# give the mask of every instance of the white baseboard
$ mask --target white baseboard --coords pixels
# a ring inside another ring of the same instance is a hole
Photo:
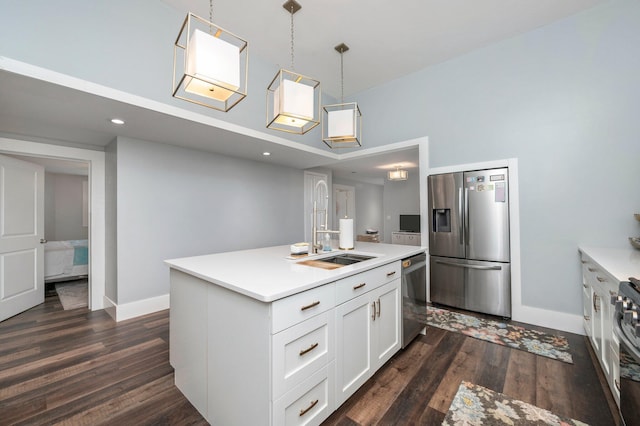
[[[548,310],[534,307],[522,305],[518,307],[514,307],[512,319],[516,321],[573,333],[583,335],[585,335],[582,316],[573,314]]]
[[[105,311],[117,322],[145,315],[170,308],[169,300],[170,296],[168,294],[159,296],[128,303],[118,305],[105,296],[104,301]]]

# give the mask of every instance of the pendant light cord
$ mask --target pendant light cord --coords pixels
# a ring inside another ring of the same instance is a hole
[[[344,49],[342,48],[340,49],[341,67],[341,103],[344,104],[344,74],[343,57]]]
[[[210,34],[213,35],[213,24],[212,26],[213,20],[213,0],[211,0],[209,1],[210,5],[209,12]]]
[[[291,12],[290,10],[291,22],[290,26],[291,34],[291,71],[295,71],[294,64],[294,12],[293,8],[294,9],[293,5],[291,5]]]

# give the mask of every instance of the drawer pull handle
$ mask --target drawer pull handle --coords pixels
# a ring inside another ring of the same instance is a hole
[[[318,343],[314,343],[309,347],[300,351],[299,354],[301,356],[302,356],[318,347]]]
[[[366,283],[363,282],[363,283],[357,285],[353,287],[353,290],[356,290],[361,288],[367,285],[366,284]]]
[[[590,321],[590,316],[584,315],[584,319],[587,321]]]
[[[301,409],[299,415],[300,417],[304,415],[314,407],[316,406],[319,401],[317,398],[316,400],[311,402],[309,406],[307,408]]]
[[[588,268],[587,267],[588,271],[592,272],[596,272],[596,269],[594,268]]]
[[[585,284],[583,284],[583,288],[585,288],[585,289],[589,287]]]
[[[598,276],[595,278],[600,282],[606,282],[606,279]]]
[[[386,274],[387,277],[391,277],[391,276],[395,275],[396,271],[393,271]]]
[[[581,260],[581,263],[584,264],[589,263],[587,261],[583,260]]]
[[[314,307],[320,304],[320,301],[316,301],[308,305],[301,307],[301,311],[305,311],[306,310]]]

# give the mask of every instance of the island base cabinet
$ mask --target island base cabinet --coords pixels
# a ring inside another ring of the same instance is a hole
[[[337,364],[336,369],[336,406],[340,406],[388,360],[399,350],[401,344],[400,337],[400,280],[396,279],[388,284],[346,302],[336,307]]]
[[[274,414],[273,425],[282,425],[286,426],[301,425],[309,426],[316,425],[320,425],[335,409],[335,387],[333,381],[335,374],[334,362],[332,362],[322,368],[308,379],[284,395],[273,404]]]

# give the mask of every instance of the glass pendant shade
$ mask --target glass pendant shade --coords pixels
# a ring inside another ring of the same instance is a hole
[[[320,82],[287,70],[281,69],[270,84],[267,91],[267,128],[293,133],[304,134],[319,124],[320,94]]]
[[[191,102],[222,111],[228,111],[246,96],[248,65],[248,49],[247,42],[228,32],[208,21],[189,12],[185,20],[174,45],[174,63],[173,96]]]
[[[361,113],[356,102],[330,105],[322,106],[323,112],[323,140],[330,148],[349,148],[361,146]]]
[[[408,171],[397,168],[396,170],[389,171],[388,174],[388,180],[393,181],[400,181],[407,180],[408,178]]]

